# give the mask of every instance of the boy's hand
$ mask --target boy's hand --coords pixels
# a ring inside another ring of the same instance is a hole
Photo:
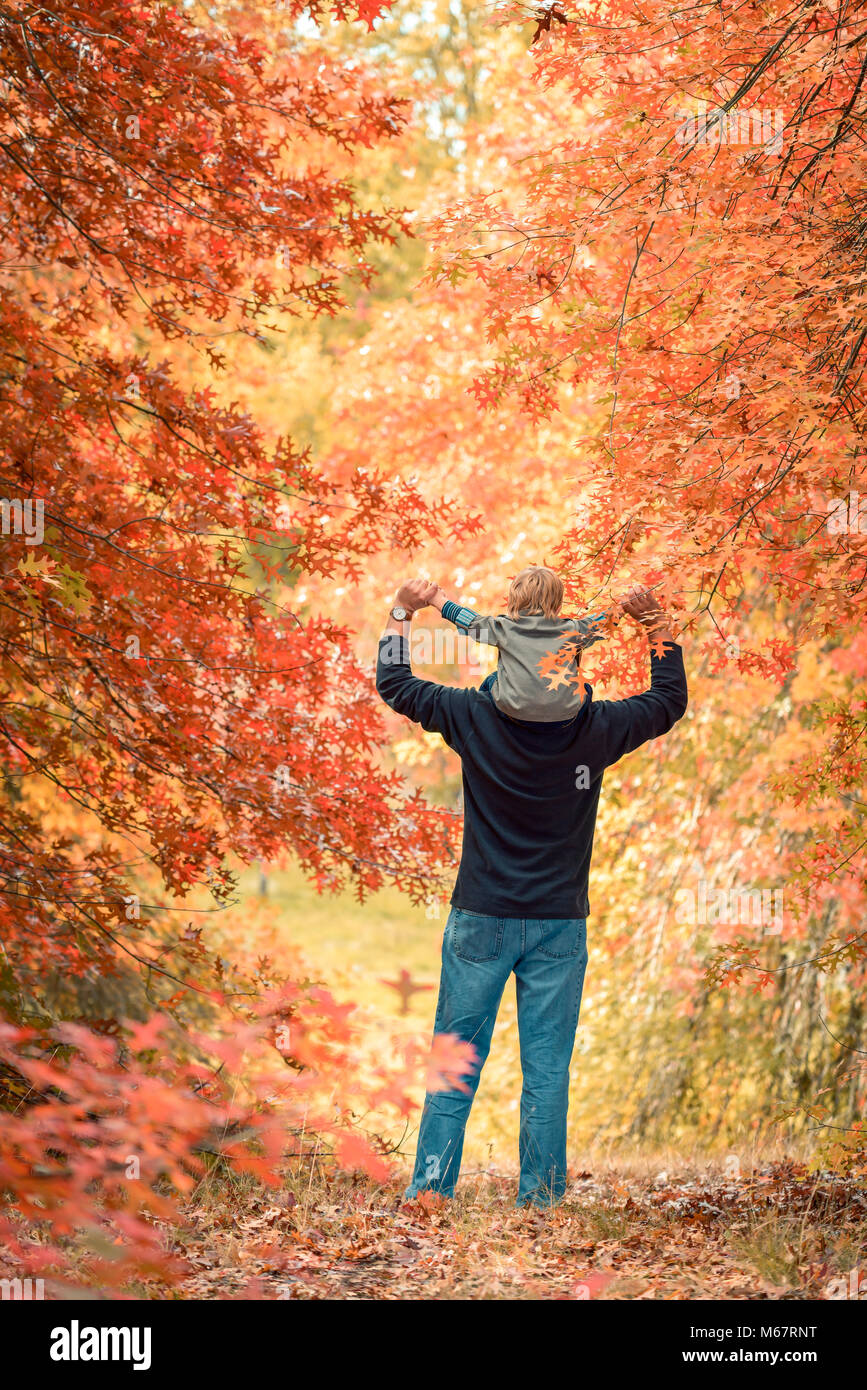
[[[431,604],[438,591],[438,586],[432,582],[420,578],[404,582],[400,587],[397,594],[396,605],[404,608],[412,612]]]

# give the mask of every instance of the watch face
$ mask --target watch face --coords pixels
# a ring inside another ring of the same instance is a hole
[[[399,621],[404,621],[409,615],[407,610],[401,606],[397,605],[392,610],[394,617]]]

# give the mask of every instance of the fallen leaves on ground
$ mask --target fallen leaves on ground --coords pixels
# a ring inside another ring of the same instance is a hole
[[[823,1299],[834,1296],[834,1283],[856,1266],[867,1244],[867,1192],[862,1181],[828,1173],[810,1173],[802,1163],[770,1164],[738,1179],[705,1170],[637,1178],[610,1171],[575,1178],[561,1207],[546,1211],[514,1209],[516,1180],[494,1175],[468,1180],[454,1202],[434,1198],[404,1202],[399,1184],[375,1185],[361,1177],[298,1176],[277,1196],[214,1190],[195,1208],[193,1232],[173,1252],[185,1258],[191,1271],[175,1292],[188,1299],[603,1299],[732,1300]]]

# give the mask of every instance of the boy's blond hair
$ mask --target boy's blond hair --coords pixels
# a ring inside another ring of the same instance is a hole
[[[551,618],[558,616],[563,602],[564,588],[562,581],[554,571],[545,566],[534,565],[524,569],[515,576],[511,583],[508,597],[507,616],[513,620],[522,615],[539,615]]]

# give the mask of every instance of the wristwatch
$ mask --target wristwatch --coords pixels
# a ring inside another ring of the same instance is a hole
[[[413,610],[409,610],[399,605],[394,605],[390,611],[391,616],[400,622],[406,621],[412,617]]]

